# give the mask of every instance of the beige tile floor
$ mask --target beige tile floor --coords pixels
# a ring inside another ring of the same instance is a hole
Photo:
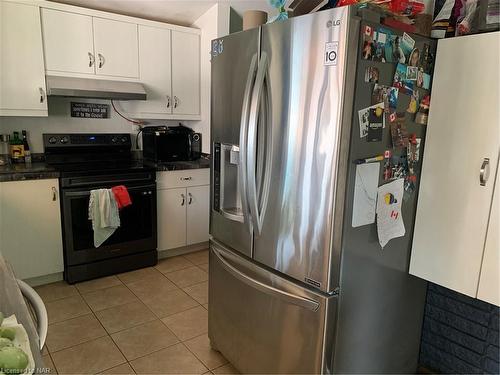
[[[208,284],[208,251],[204,250],[186,255],[160,260],[157,266],[72,285],[62,282],[45,285],[36,288],[46,305],[49,316],[49,331],[43,355],[46,366],[51,368],[52,373],[65,374],[200,374],[208,373],[221,374],[237,373],[222,355],[210,348],[207,334]]]

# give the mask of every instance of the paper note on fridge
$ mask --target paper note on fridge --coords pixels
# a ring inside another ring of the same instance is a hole
[[[382,248],[393,238],[401,237],[405,235],[405,229],[401,211],[404,189],[404,179],[399,179],[381,186],[378,189],[378,194],[376,210],[377,216],[377,229],[379,241]]]
[[[352,227],[357,227],[374,223],[375,221],[377,194],[380,169],[380,162],[373,163],[361,164],[356,166],[356,174],[353,205]]]

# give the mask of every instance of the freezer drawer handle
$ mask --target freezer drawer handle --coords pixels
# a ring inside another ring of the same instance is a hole
[[[320,304],[313,300],[291,294],[291,293],[281,290],[272,286],[267,285],[246,275],[228,263],[218,249],[211,247],[214,253],[225,269],[238,279],[246,284],[267,294],[276,296],[291,303],[316,312],[319,308]]]

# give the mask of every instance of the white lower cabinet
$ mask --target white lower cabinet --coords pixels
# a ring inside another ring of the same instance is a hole
[[[187,214],[186,209],[186,188],[179,188],[175,189],[157,190],[157,202],[158,218],[157,222],[158,236],[158,248],[161,250],[180,247],[186,245],[186,218]]]
[[[158,250],[167,250],[200,243],[208,241],[209,235],[209,187],[208,182],[209,169],[204,169],[190,171],[183,171],[161,172],[157,174],[158,187],[157,194],[157,218],[158,240]],[[198,181],[206,184],[193,187]]]
[[[57,179],[38,180],[7,182],[0,183],[0,251],[6,260],[12,265],[16,278],[25,279],[62,272],[64,268],[63,257],[63,250],[58,183]]]
[[[209,226],[209,199],[210,189],[208,185],[206,186],[200,186],[187,188],[187,200],[188,204],[187,209],[187,245],[190,245],[206,241],[208,240]]]

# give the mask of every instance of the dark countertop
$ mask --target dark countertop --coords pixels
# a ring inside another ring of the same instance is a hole
[[[34,180],[38,179],[42,179],[59,178],[59,173],[52,167],[43,162],[36,162],[31,164],[27,165],[23,163],[18,164],[14,164],[6,166],[0,166],[0,182],[11,181]]]
[[[194,161],[187,161],[169,162],[153,163],[157,171],[163,171],[184,170],[195,169],[210,168],[210,159],[206,156]],[[148,162],[147,161],[144,162],[147,166]]]
[[[13,181],[33,180],[42,179],[59,178],[59,172],[53,167],[43,162],[35,162],[29,165],[23,164],[14,164],[7,166],[0,166],[0,182]],[[145,160],[142,162],[147,166],[153,166],[158,171],[164,171],[183,170],[209,168],[210,166],[210,159],[205,156],[198,160],[192,161],[166,162],[159,163],[149,162]]]

